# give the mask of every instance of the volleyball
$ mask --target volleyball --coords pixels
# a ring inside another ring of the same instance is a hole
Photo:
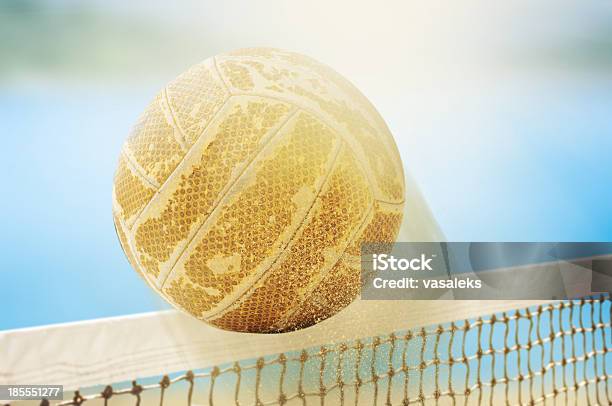
[[[330,68],[306,56],[274,49],[252,48],[221,54],[195,65],[160,91],[135,124],[121,151],[113,186],[113,217],[119,241],[131,265],[151,287],[175,307],[218,328],[240,332],[275,333],[308,327],[337,313],[358,297],[360,286],[360,248],[363,242],[394,242],[401,224],[404,201],[404,177],[400,157],[391,133],[373,106],[352,84]]]

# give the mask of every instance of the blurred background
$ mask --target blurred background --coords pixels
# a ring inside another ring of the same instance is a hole
[[[304,53],[326,63],[352,81],[379,109],[395,136],[407,171],[414,175],[449,241],[611,241],[612,231],[612,3],[601,1],[490,1],[366,2],[344,1],[224,1],[16,0],[0,0],[0,125],[2,141],[0,168],[3,178],[3,197],[0,201],[0,290],[3,306],[0,330],[156,310],[167,306],[131,270],[116,239],[111,216],[112,177],[121,145],[140,112],[162,86],[192,65],[215,54],[237,48],[255,46],[277,47]]]

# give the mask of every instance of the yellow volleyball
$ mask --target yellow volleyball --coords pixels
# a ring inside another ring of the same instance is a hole
[[[130,263],[154,290],[177,308],[222,329],[247,332],[283,332],[310,326],[337,313],[358,296],[360,281],[360,247],[363,242],[392,242],[396,238],[402,217],[404,198],[404,175],[396,145],[384,121],[365,97],[343,77],[313,59],[294,53],[273,49],[242,49],[213,57],[189,69],[161,90],[138,120],[122,149],[114,180],[113,215],[118,237]]]

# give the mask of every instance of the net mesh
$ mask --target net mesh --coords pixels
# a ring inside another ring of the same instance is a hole
[[[270,405],[400,405],[421,404],[450,405],[523,405],[546,404],[612,405],[612,357],[611,302],[608,296],[554,303],[444,324],[414,329],[284,353],[193,371],[109,386],[103,386],[75,392],[71,400],[61,402],[57,405],[107,404]]]

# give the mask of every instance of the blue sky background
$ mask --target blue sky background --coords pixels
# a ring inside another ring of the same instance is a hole
[[[317,22],[318,5],[298,12],[285,5],[279,27],[248,20],[254,13],[263,20],[273,6],[264,2],[261,8],[184,5],[187,9],[165,9],[161,2],[149,8],[144,3],[94,2],[87,9],[70,2],[31,1],[26,8],[9,1],[0,5],[0,118],[2,193],[0,201],[0,292],[4,309],[0,314],[0,330],[165,309],[166,305],[131,270],[116,239],[111,216],[112,179],[120,146],[139,113],[161,86],[192,64],[223,50],[261,44],[301,51],[330,64],[356,83],[380,110],[395,135],[407,169],[415,176],[450,241],[612,241],[612,31],[612,7],[595,1],[578,10],[563,2],[494,11],[484,3],[467,13],[398,5],[379,11],[354,8],[339,33],[330,15]],[[231,15],[240,29],[227,29],[219,22]],[[414,24],[399,24],[403,14],[414,19]],[[329,11],[332,17],[342,15],[340,8]]]

